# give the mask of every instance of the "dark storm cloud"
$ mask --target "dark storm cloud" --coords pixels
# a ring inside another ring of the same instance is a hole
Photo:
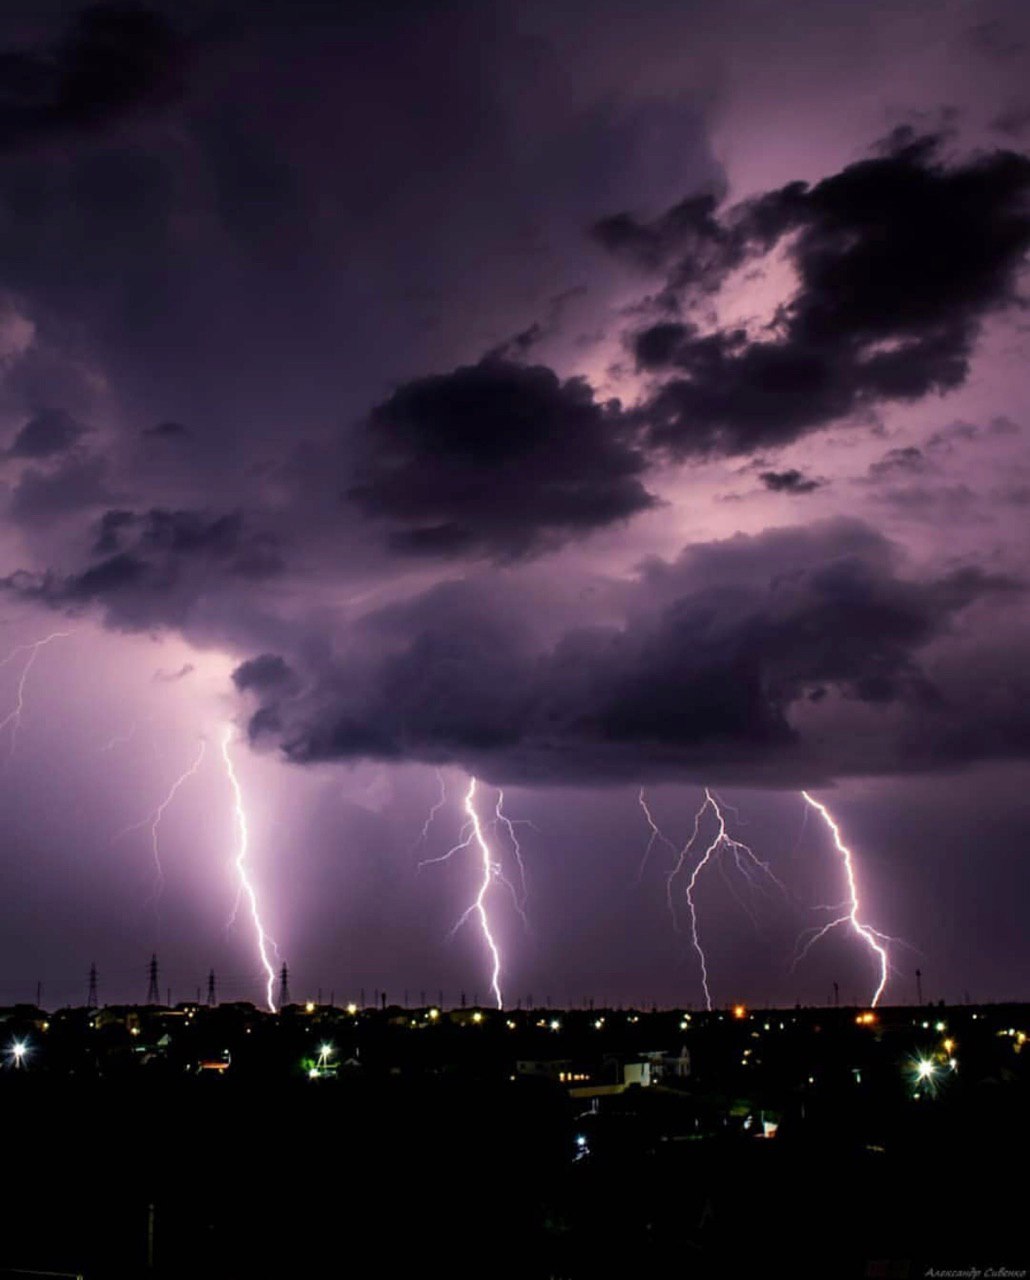
[[[964,382],[984,317],[1016,301],[1016,280],[1030,244],[1030,158],[1006,151],[949,164],[939,159],[940,140],[899,130],[879,155],[854,164],[812,186],[796,182],[718,215],[713,199],[690,200],[651,224],[624,215],[604,222],[594,232],[607,247],[664,276],[662,307],[675,313],[721,285],[730,271],[782,243],[800,281],[795,296],[779,311],[767,338],[755,339],[743,328],[705,332],[688,317],[665,318],[631,336],[638,368],[661,379],[639,413],[652,445],[678,456],[715,453],[736,454],[785,443],[856,411],[954,389]]]
[[[532,601],[514,589],[502,594],[474,582],[449,583],[365,618],[334,665],[308,673],[309,686],[295,696],[251,681],[243,669],[236,683],[254,690],[260,705],[254,735],[275,731],[288,757],[298,762],[365,757],[457,763],[488,776],[544,783],[685,775],[698,771],[773,782],[858,767],[844,719],[837,737],[824,725],[818,741],[806,739],[798,708],[833,695],[841,705],[869,706],[906,723],[948,723],[949,689],[939,687],[922,663],[923,651],[948,633],[954,620],[977,602],[1016,595],[1015,583],[970,567],[923,580],[904,576],[893,544],[858,522],[840,520],[691,547],[675,562],[651,561],[626,596],[622,623],[574,627],[544,641],[534,628]],[[886,725],[876,767],[885,772],[916,766],[900,759]]]
[[[26,600],[72,612],[91,607],[100,609],[107,625],[129,630],[186,625],[198,603],[215,599],[233,586],[256,584],[279,574],[284,566],[276,540],[265,533],[251,531],[238,511],[217,516],[195,511],[154,509],[144,512],[111,509],[97,523],[92,563],[72,574],[16,572],[0,581],[5,589]]]
[[[291,669],[281,656],[273,654],[262,654],[245,662],[235,669],[232,676],[235,686],[242,692],[250,691],[263,695],[274,692],[281,692],[289,689],[295,684],[296,678]]]
[[[719,199],[710,193],[688,198],[652,223],[641,223],[627,213],[610,216],[596,223],[592,230],[595,239],[606,249],[648,271],[668,271],[664,301],[671,306],[677,293],[687,290],[717,291],[727,274],[747,259],[769,250],[796,221],[795,203],[803,191],[803,184],[796,183],[732,212],[730,217],[721,222],[717,216]]]
[[[79,515],[84,509],[95,508],[114,500],[104,460],[94,456],[79,456],[73,454],[61,460],[57,466],[47,469],[33,466],[26,469],[12,490],[8,511],[12,519],[21,526],[46,525],[62,517]]]
[[[164,17],[138,4],[99,4],[84,9],[73,18],[66,34],[46,50],[10,49],[0,55],[0,150],[10,150],[67,134],[100,128],[171,91],[184,49]]]
[[[142,433],[145,437],[160,440],[185,440],[191,437],[192,433],[188,427],[181,423],[170,421],[165,421],[143,429]]]
[[[930,465],[923,450],[916,446],[904,446],[889,450],[879,460],[869,465],[867,477],[870,481],[895,480],[901,476],[919,474],[926,471]]]
[[[408,553],[484,555],[507,560],[552,549],[572,538],[622,521],[656,504],[640,479],[647,461],[629,440],[624,416],[617,402],[599,403],[583,378],[561,381],[551,369],[494,358],[455,371],[406,383],[373,410],[368,420],[361,482],[349,494],[366,513],[390,521],[394,547]]]
[[[37,459],[65,452],[78,442],[88,429],[62,409],[43,409],[32,417],[18,432],[8,450],[9,457]]]
[[[143,514],[126,511],[110,511],[101,520],[98,548],[105,551],[121,550],[129,540],[139,549],[148,551],[161,550],[183,555],[205,555],[223,557],[236,552],[240,547],[243,524],[242,516],[237,512],[215,516],[210,516],[193,511],[153,509]]]
[[[805,494],[813,492],[818,488],[822,486],[822,482],[806,476],[800,471],[796,469],[789,469],[782,471],[767,471],[760,473],[759,477],[766,488],[774,492],[780,492],[794,494]]]

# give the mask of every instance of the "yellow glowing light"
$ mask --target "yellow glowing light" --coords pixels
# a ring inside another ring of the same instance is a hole
[[[876,1024],[877,1019],[877,1015],[871,1011],[867,1011],[857,1016],[855,1021],[859,1025],[863,1025],[867,1026]]]
[[[346,1011],[349,1015],[354,1016],[357,1012],[357,1005],[353,1002],[346,1005]]]
[[[951,1038],[946,1038],[943,1042],[943,1050],[949,1055],[951,1055],[955,1046],[955,1041]]]
[[[735,1019],[741,1020],[747,1017],[747,1008],[742,1004],[736,1004],[733,1009],[733,1015]]]
[[[309,1014],[313,1013],[315,1010],[315,1004],[308,1000],[305,1004],[305,1012]]]
[[[483,1018],[483,1013],[477,1010],[477,1011],[473,1013],[472,1018],[473,1023],[478,1024],[482,1022]]]
[[[428,1012],[428,1016],[430,1020],[434,1021],[438,1019],[440,1015],[440,1011],[435,1008],[431,1008]]]

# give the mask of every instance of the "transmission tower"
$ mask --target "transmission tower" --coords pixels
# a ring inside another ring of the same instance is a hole
[[[97,971],[95,962],[90,965],[88,992],[86,1006],[89,1009],[94,1009],[98,1007],[97,979]]]
[[[156,954],[153,954],[148,967],[149,971],[149,982],[146,1003],[149,1005],[160,1005],[160,996],[158,978],[158,962]]]

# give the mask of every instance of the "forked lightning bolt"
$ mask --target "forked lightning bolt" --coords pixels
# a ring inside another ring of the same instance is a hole
[[[74,632],[54,632],[30,644],[16,646],[0,663],[0,668],[7,666],[18,654],[27,653],[27,658],[23,666],[18,680],[15,706],[0,722],[0,733],[10,725],[11,732],[10,736],[9,759],[13,757],[22,714],[24,710],[27,679],[41,648],[58,639],[70,637]]]
[[[503,825],[508,832],[519,869],[523,891],[521,897],[504,873],[503,866],[491,849],[475,804],[477,781],[471,776],[463,804],[467,820],[459,834],[459,842],[443,855],[421,861],[418,868],[450,860],[456,854],[475,845],[479,855],[481,871],[478,893],[451,930],[451,937],[474,915],[478,918],[480,929],[490,960],[490,986],[498,1009],[503,1009],[503,997],[500,983],[502,966],[500,952],[493,930],[488,910],[488,896],[493,882],[497,880],[510,892],[516,908],[525,923],[526,919],[523,907],[525,892],[525,870],[514,822],[503,812],[503,792],[499,790],[493,826]]]
[[[145,818],[123,829],[114,839],[117,840],[132,832],[140,829],[149,824],[151,836],[151,845],[156,874],[155,889],[152,895],[153,900],[159,897],[164,884],[164,877],[159,848],[159,828],[165,812],[184,783],[196,774],[204,758],[207,744],[201,739],[198,753],[192,765],[174,781],[165,797],[153,812]]]
[[[711,811],[717,824],[716,834],[704,851],[690,875],[685,893],[690,919],[691,942],[700,962],[701,980],[707,1009],[711,1012],[712,1006],[707,959],[701,942],[695,893],[702,872],[713,862],[721,868],[721,854],[730,853],[735,867],[750,887],[757,887],[756,873],[760,873],[783,890],[783,886],[766,863],[757,857],[749,846],[729,835],[720,803],[709,788],[705,788],[704,801],[696,813],[690,837],[680,850],[675,864],[666,881],[667,902],[677,928],[678,924],[673,895],[675,883],[684,870],[689,856],[698,840],[706,812]],[[655,841],[662,840],[669,848],[674,848],[655,823],[641,789],[639,801],[652,832],[641,866],[641,872]]]
[[[464,806],[472,827],[472,831],[481,855],[482,877],[475,901],[455,927],[458,928],[473,911],[478,915],[482,934],[492,959],[492,967],[490,983],[498,1009],[503,1009],[503,1000],[500,985],[501,962],[500,953],[492,932],[486,906],[486,899],[493,877],[499,871],[483,833],[478,813],[474,805],[476,779],[472,777],[465,797]]]
[[[835,847],[843,862],[848,890],[848,900],[844,905],[847,911],[824,926],[815,930],[796,958],[795,964],[800,962],[807,954],[809,950],[831,930],[846,923],[876,957],[879,971],[879,980],[871,1000],[871,1007],[876,1007],[885,989],[889,974],[889,956],[884,943],[892,940],[860,920],[859,914],[861,907],[852,851],[843,842],[839,826],[824,805],[815,799],[806,791],[802,791],[802,795],[807,804],[817,811],[831,831]]]
[[[256,890],[247,872],[246,864],[249,851],[249,832],[242,789],[235,771],[230,751],[233,734],[232,726],[225,726],[221,743],[221,751],[234,799],[235,821],[237,837],[236,855],[234,861],[238,878],[240,892],[247,900],[256,937],[260,960],[266,976],[266,998],[269,1010],[275,1014],[274,989],[275,974],[268,948],[278,952],[278,948],[262,923]]]

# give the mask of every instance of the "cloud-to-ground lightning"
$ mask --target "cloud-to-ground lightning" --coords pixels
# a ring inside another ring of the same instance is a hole
[[[237,841],[234,863],[237,873],[240,893],[247,899],[257,942],[259,956],[266,978],[266,1001],[271,1012],[276,1012],[274,997],[275,973],[269,953],[269,947],[278,953],[278,947],[266,930],[262,921],[256,889],[248,874],[246,865],[249,851],[249,831],[243,794],[234,766],[230,750],[233,734],[232,726],[226,725],[221,742],[221,753],[234,798],[234,817]]]
[[[16,646],[0,663],[0,667],[4,667],[20,654],[24,653],[28,655],[21,671],[17,685],[15,706],[0,722],[0,733],[10,725],[9,760],[13,755],[15,750],[17,735],[25,705],[25,696],[28,677],[41,649],[55,640],[68,637],[75,633],[69,631],[56,631],[32,643]]]
[[[689,856],[700,836],[702,821],[709,810],[716,821],[716,832],[691,872],[685,893],[690,919],[691,942],[699,960],[702,986],[707,1009],[711,1012],[712,1004],[707,960],[701,941],[695,891],[703,871],[714,862],[723,871],[721,854],[732,854],[734,866],[751,888],[757,887],[756,873],[760,873],[782,890],[783,886],[766,863],[757,857],[749,846],[729,835],[721,803],[709,788],[705,788],[703,801],[695,815],[691,835],[679,851],[675,865],[667,877],[666,886],[667,900],[674,924],[678,929],[678,921],[673,894],[675,883],[684,871]],[[641,871],[655,842],[660,840],[671,848],[675,848],[656,825],[641,789],[639,802],[651,829],[651,836],[641,867]]]
[[[812,947],[831,930],[845,924],[859,937],[876,957],[879,973],[879,979],[870,1003],[872,1007],[876,1007],[886,986],[890,970],[888,953],[884,943],[892,940],[861,921],[859,914],[861,907],[852,851],[843,841],[838,824],[823,804],[815,799],[806,791],[802,791],[802,795],[807,804],[819,813],[832,834],[835,847],[844,865],[848,892],[845,912],[824,926],[815,930],[797,957],[795,963],[800,962]]]
[[[498,1008],[503,1009],[503,997],[500,984],[502,965],[499,947],[492,927],[488,909],[489,890],[495,880],[502,884],[510,893],[516,909],[525,924],[524,902],[526,885],[524,864],[521,847],[515,828],[517,820],[508,817],[503,810],[503,792],[499,789],[491,827],[503,826],[508,834],[519,871],[522,888],[521,896],[504,872],[503,865],[491,848],[475,803],[477,780],[472,776],[462,805],[467,818],[459,834],[459,842],[441,856],[421,860],[419,868],[447,861],[474,845],[478,851],[481,870],[478,893],[451,930],[451,937],[474,915],[478,918],[481,932],[490,958],[490,986]]]
[[[151,845],[156,874],[155,888],[152,898],[159,898],[164,882],[164,877],[159,848],[159,830],[163,816],[182,786],[198,772],[205,755],[206,743],[201,740],[196,758],[187,770],[175,779],[165,797],[151,814],[145,818],[123,829],[114,839],[120,839],[124,836],[149,824],[151,836]]]
[[[472,828],[472,833],[480,851],[482,863],[482,877],[479,890],[473,903],[458,922],[456,929],[474,912],[478,915],[482,934],[492,958],[492,967],[490,983],[498,1009],[503,1009],[503,999],[500,985],[501,961],[499,949],[491,929],[489,917],[486,907],[486,898],[495,873],[496,864],[483,832],[479,816],[474,804],[476,779],[472,776],[464,802],[464,806]]]

